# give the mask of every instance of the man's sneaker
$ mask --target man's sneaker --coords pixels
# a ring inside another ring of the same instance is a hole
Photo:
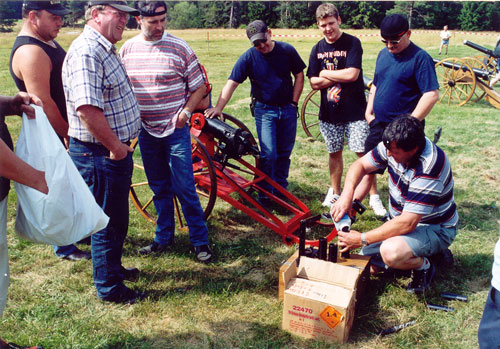
[[[430,263],[430,267],[425,270],[420,270],[412,269],[412,279],[409,285],[407,286],[406,291],[409,293],[417,294],[421,294],[430,288],[432,282],[435,275],[435,269],[434,264]]]
[[[370,195],[369,205],[372,209],[374,212],[376,216],[378,216],[382,217],[387,215],[387,212],[378,194],[374,194],[376,195]]]
[[[154,241],[153,242],[153,243],[147,246],[143,247],[138,250],[139,254],[144,255],[148,255],[152,253],[161,253],[166,252],[171,244],[160,244]]]
[[[204,263],[208,263],[211,261],[212,255],[212,251],[211,251],[209,246],[207,245],[200,245],[202,246],[197,246],[194,248],[196,256],[196,257],[199,261]]]
[[[335,202],[339,197],[339,195],[334,193],[333,190],[334,189],[330,187],[328,190],[327,194],[322,204],[322,206],[330,208],[333,202]]]

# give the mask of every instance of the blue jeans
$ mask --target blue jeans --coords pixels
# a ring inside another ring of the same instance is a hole
[[[481,349],[487,349],[500,348],[500,338],[497,331],[500,329],[500,291],[499,291],[493,287],[491,287],[484,309],[478,330],[478,344]]]
[[[208,229],[204,220],[204,213],[195,189],[192,160],[191,138],[187,126],[181,129],[175,129],[174,133],[166,137],[159,138],[151,136],[146,130],[142,129],[139,136],[139,142],[142,159],[149,185],[154,194],[153,201],[158,215],[155,238],[155,242],[163,245],[173,243],[175,228],[173,197],[174,193],[179,200],[189,229],[189,238],[194,247],[208,244]]]
[[[129,214],[128,196],[133,167],[132,153],[128,153],[124,159],[117,161],[109,159],[109,152],[104,146],[80,141],[70,138],[69,154],[94,196],[96,201],[110,218],[109,222],[106,228],[93,234],[91,238],[91,249],[93,268],[93,275],[98,297],[102,299],[112,299],[118,296],[124,289],[121,259],[124,241],[128,230]]]
[[[256,101],[254,114],[261,152],[260,153],[260,169],[265,173],[273,180],[286,189],[288,184],[287,178],[289,174],[290,160],[291,153],[295,143],[297,123],[297,107],[291,104],[281,107],[275,107]],[[267,190],[274,192],[269,184],[266,183],[261,186]]]

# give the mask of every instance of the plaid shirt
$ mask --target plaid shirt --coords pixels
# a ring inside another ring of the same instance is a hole
[[[116,52],[116,47],[112,44],[101,34],[89,26],[85,26],[83,33],[72,43],[67,53],[62,70],[62,77],[66,100],[68,115],[69,128],[68,135],[84,142],[99,143],[90,133],[77,115],[77,110],[80,106],[91,105],[101,109],[110,127],[122,142],[131,140],[138,136],[140,128],[140,111],[131,85],[125,70]]]

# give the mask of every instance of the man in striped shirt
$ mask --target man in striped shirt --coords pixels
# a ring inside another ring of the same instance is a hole
[[[422,293],[429,288],[435,273],[435,266],[429,261],[428,257],[446,250],[455,238],[458,221],[458,216],[453,194],[454,185],[450,163],[445,153],[426,137],[421,122],[410,115],[404,115],[391,122],[383,132],[382,142],[375,148],[353,164],[349,169],[341,197],[334,205],[331,212],[332,216],[337,221],[342,217],[351,205],[354,190],[364,175],[388,168],[389,178],[390,213],[392,219],[375,229],[365,232],[352,230],[348,233],[339,232],[339,244],[343,251],[363,246],[362,253],[380,258],[386,266],[395,269],[412,271],[412,280],[406,290],[410,293]],[[372,274],[381,270],[372,264]]]
[[[145,255],[167,251],[174,241],[175,222],[174,218],[173,195],[175,194],[179,200],[189,228],[189,236],[194,248],[197,259],[202,262],[210,262],[212,255],[208,239],[208,231],[204,218],[204,213],[196,192],[192,166],[192,152],[188,122],[193,112],[207,92],[204,75],[196,55],[185,41],[165,32],[166,14],[166,4],[162,1],[140,1],[135,4],[141,15],[137,19],[141,27],[141,34],[125,42],[120,51],[120,56],[130,78],[138,101],[141,113],[142,127],[139,137],[140,150],[147,178],[154,195],[153,199],[158,216],[155,238],[151,244],[140,249],[139,253]]]

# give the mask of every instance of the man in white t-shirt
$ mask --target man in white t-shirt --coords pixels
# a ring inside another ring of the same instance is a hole
[[[449,39],[450,39],[452,35],[450,31],[448,31],[448,27],[449,26],[445,25],[440,33],[441,43],[439,51],[439,53],[440,55],[444,46],[445,48],[445,53],[447,56],[448,51]]]

